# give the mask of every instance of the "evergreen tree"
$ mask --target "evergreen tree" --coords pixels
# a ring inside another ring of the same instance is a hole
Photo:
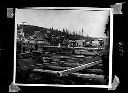
[[[80,29],[79,31],[79,35],[81,35]]]
[[[71,35],[71,31],[69,29],[69,35]]]
[[[106,24],[106,28],[104,33],[106,34],[107,38],[106,42],[108,43],[106,47],[106,49],[109,49],[110,37],[110,15],[108,18],[108,23]]]
[[[82,36],[83,34],[83,27],[82,29]]]
[[[75,31],[75,35],[77,35],[77,31]]]
[[[53,28],[52,26],[52,30],[53,32]]]
[[[75,35],[75,31],[73,31],[73,35]]]
[[[107,34],[105,35],[109,37],[110,29],[110,16],[108,19],[108,23],[106,24],[106,28],[104,33]]]
[[[68,30],[66,28],[66,33],[69,34]]]
[[[63,32],[65,32],[65,29],[63,29]]]

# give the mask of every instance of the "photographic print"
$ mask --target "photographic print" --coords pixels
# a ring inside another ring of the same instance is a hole
[[[14,57],[15,55],[14,62],[14,80],[15,84],[23,85],[44,86],[62,86],[66,87],[71,86],[80,86],[85,87],[90,86],[97,86],[106,87],[110,86],[111,82],[112,72],[112,49],[113,39],[112,20],[111,9],[99,8],[85,8],[87,7],[79,8],[73,8],[69,7],[61,8],[63,7],[54,8],[49,7],[45,8],[39,8],[15,9],[15,42]]]

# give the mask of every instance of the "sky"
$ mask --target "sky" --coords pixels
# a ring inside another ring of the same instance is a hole
[[[78,32],[82,31],[82,27],[83,29],[83,34],[85,37],[88,33],[89,36],[94,37],[100,37],[104,38],[107,36],[104,34],[105,26],[106,24],[108,19],[109,11],[101,10],[103,11],[97,11],[75,10],[53,10],[35,9],[17,9],[15,15],[15,20],[16,24],[21,24],[21,22],[27,22],[26,25],[35,25],[37,26],[49,28],[53,27],[53,29],[57,29],[62,30],[63,28],[66,29],[70,30],[71,32],[75,31],[79,34],[82,34]]]

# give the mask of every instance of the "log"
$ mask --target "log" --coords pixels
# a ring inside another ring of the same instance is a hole
[[[73,68],[62,71],[59,72],[60,76],[64,76],[68,74],[75,73],[73,72],[79,71],[84,69],[95,65],[100,63],[101,61],[102,63],[102,60],[98,60],[98,61],[87,63],[89,64],[84,64]]]
[[[86,73],[90,73],[88,74],[92,73],[99,74],[103,74],[103,73],[102,69],[85,69],[81,71],[78,72],[80,73],[84,73],[82,74]]]
[[[92,74],[86,74],[74,73],[70,74],[74,77],[79,78],[83,79],[82,80],[96,81],[94,83],[100,82],[98,83],[102,84],[105,84],[106,80],[105,82],[104,75],[100,75]],[[85,81],[83,81],[83,82],[84,82]]]
[[[58,74],[59,71],[46,70],[42,69],[33,69],[33,72],[37,72],[51,74],[49,75],[54,75],[59,76],[59,72]]]
[[[90,69],[102,69],[103,67],[102,68],[103,64],[101,63],[98,64],[94,66],[90,67],[88,68]]]
[[[60,71],[65,70],[70,68],[71,67],[66,67],[54,66],[47,66],[48,69],[55,70],[59,70]]]
[[[64,65],[62,66],[72,67],[76,67],[80,65],[79,63],[65,63],[61,65]]]
[[[84,84],[95,85],[103,85],[107,84],[107,82],[104,78],[104,75],[88,74],[83,74],[75,73],[71,73],[73,74],[69,74],[72,75],[76,80],[81,80],[82,82],[80,83]],[[78,81],[78,82],[79,82],[80,81]]]

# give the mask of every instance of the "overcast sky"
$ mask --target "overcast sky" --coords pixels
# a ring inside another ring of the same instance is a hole
[[[71,31],[77,31],[78,34],[80,29],[80,31],[81,31],[83,27],[83,35],[86,36],[87,34],[92,37],[105,37],[104,30],[105,30],[105,26],[107,22],[109,13],[109,11],[103,11],[105,10],[99,11],[94,11],[76,10],[43,10],[25,9],[17,9],[16,11],[15,20],[17,24],[20,24],[22,22],[28,22],[25,24],[30,25],[34,25],[44,27],[50,28],[53,27],[54,29],[58,29],[62,30],[63,28],[67,29],[66,28]]]

